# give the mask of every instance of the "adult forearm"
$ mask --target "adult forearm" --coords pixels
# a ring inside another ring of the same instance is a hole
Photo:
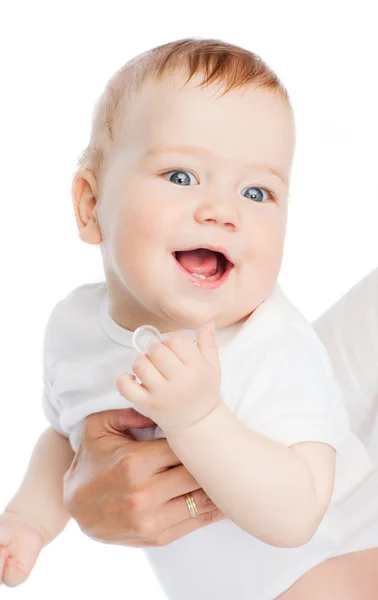
[[[283,547],[295,547],[303,544],[311,537],[314,523],[318,518],[319,509],[312,477],[305,463],[290,449],[246,427],[222,401],[214,410],[203,419],[183,432],[168,435],[167,439],[172,449],[221,511],[241,528],[257,538],[271,545]]]

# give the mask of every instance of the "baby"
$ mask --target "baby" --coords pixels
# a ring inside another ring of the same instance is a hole
[[[0,518],[0,580],[12,587],[26,580],[42,548],[58,535],[70,518],[63,501],[64,453],[78,448],[86,417],[92,413],[132,406],[155,422],[157,426],[132,432],[137,439],[165,436],[174,452],[227,518],[163,546],[144,550],[169,599],[201,598],[271,600],[286,590],[309,569],[330,557],[378,545],[377,474],[363,445],[353,433],[324,347],[307,321],[289,301],[276,281],[281,267],[287,220],[289,184],[295,145],[294,118],[288,95],[280,80],[260,58],[247,50],[216,40],[187,39],[160,46],[129,61],[108,83],[94,111],[92,136],[73,181],[72,194],[77,225],[82,241],[101,247],[106,282],[80,286],[59,302],[51,313],[44,339],[44,411],[52,427],[38,441],[23,484]],[[148,325],[161,332],[161,338],[138,351],[135,332]],[[190,515],[196,516],[196,505],[189,494],[186,498]]]

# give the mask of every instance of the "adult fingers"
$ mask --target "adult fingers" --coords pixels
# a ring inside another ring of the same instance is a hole
[[[156,538],[152,546],[165,546],[191,532],[218,521],[224,520],[226,518],[220,510],[217,507],[216,509],[200,514],[196,517],[186,519],[167,529]]]
[[[150,496],[150,506],[164,505],[169,501],[181,497],[185,494],[201,489],[198,483],[185,466],[180,463],[174,468],[168,469],[158,474],[153,481],[153,485],[146,491]]]
[[[195,518],[190,516],[189,510],[185,495],[171,500],[164,505],[158,513],[156,518],[157,522],[157,529],[163,531],[185,521],[190,517],[193,521]],[[198,515],[202,516],[219,509],[218,508],[201,487],[190,492],[190,494],[195,504]],[[203,518],[199,520],[203,523]]]

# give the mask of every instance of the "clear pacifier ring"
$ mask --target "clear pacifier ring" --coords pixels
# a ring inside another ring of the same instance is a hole
[[[138,352],[142,354],[146,354],[151,344],[155,342],[161,342],[162,338],[161,334],[158,329],[153,326],[149,325],[144,325],[139,327],[135,330],[133,334],[132,341],[133,345]]]

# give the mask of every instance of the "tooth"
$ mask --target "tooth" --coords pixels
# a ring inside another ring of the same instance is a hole
[[[206,279],[206,276],[201,274],[195,273],[193,273],[191,274],[202,279]]]

